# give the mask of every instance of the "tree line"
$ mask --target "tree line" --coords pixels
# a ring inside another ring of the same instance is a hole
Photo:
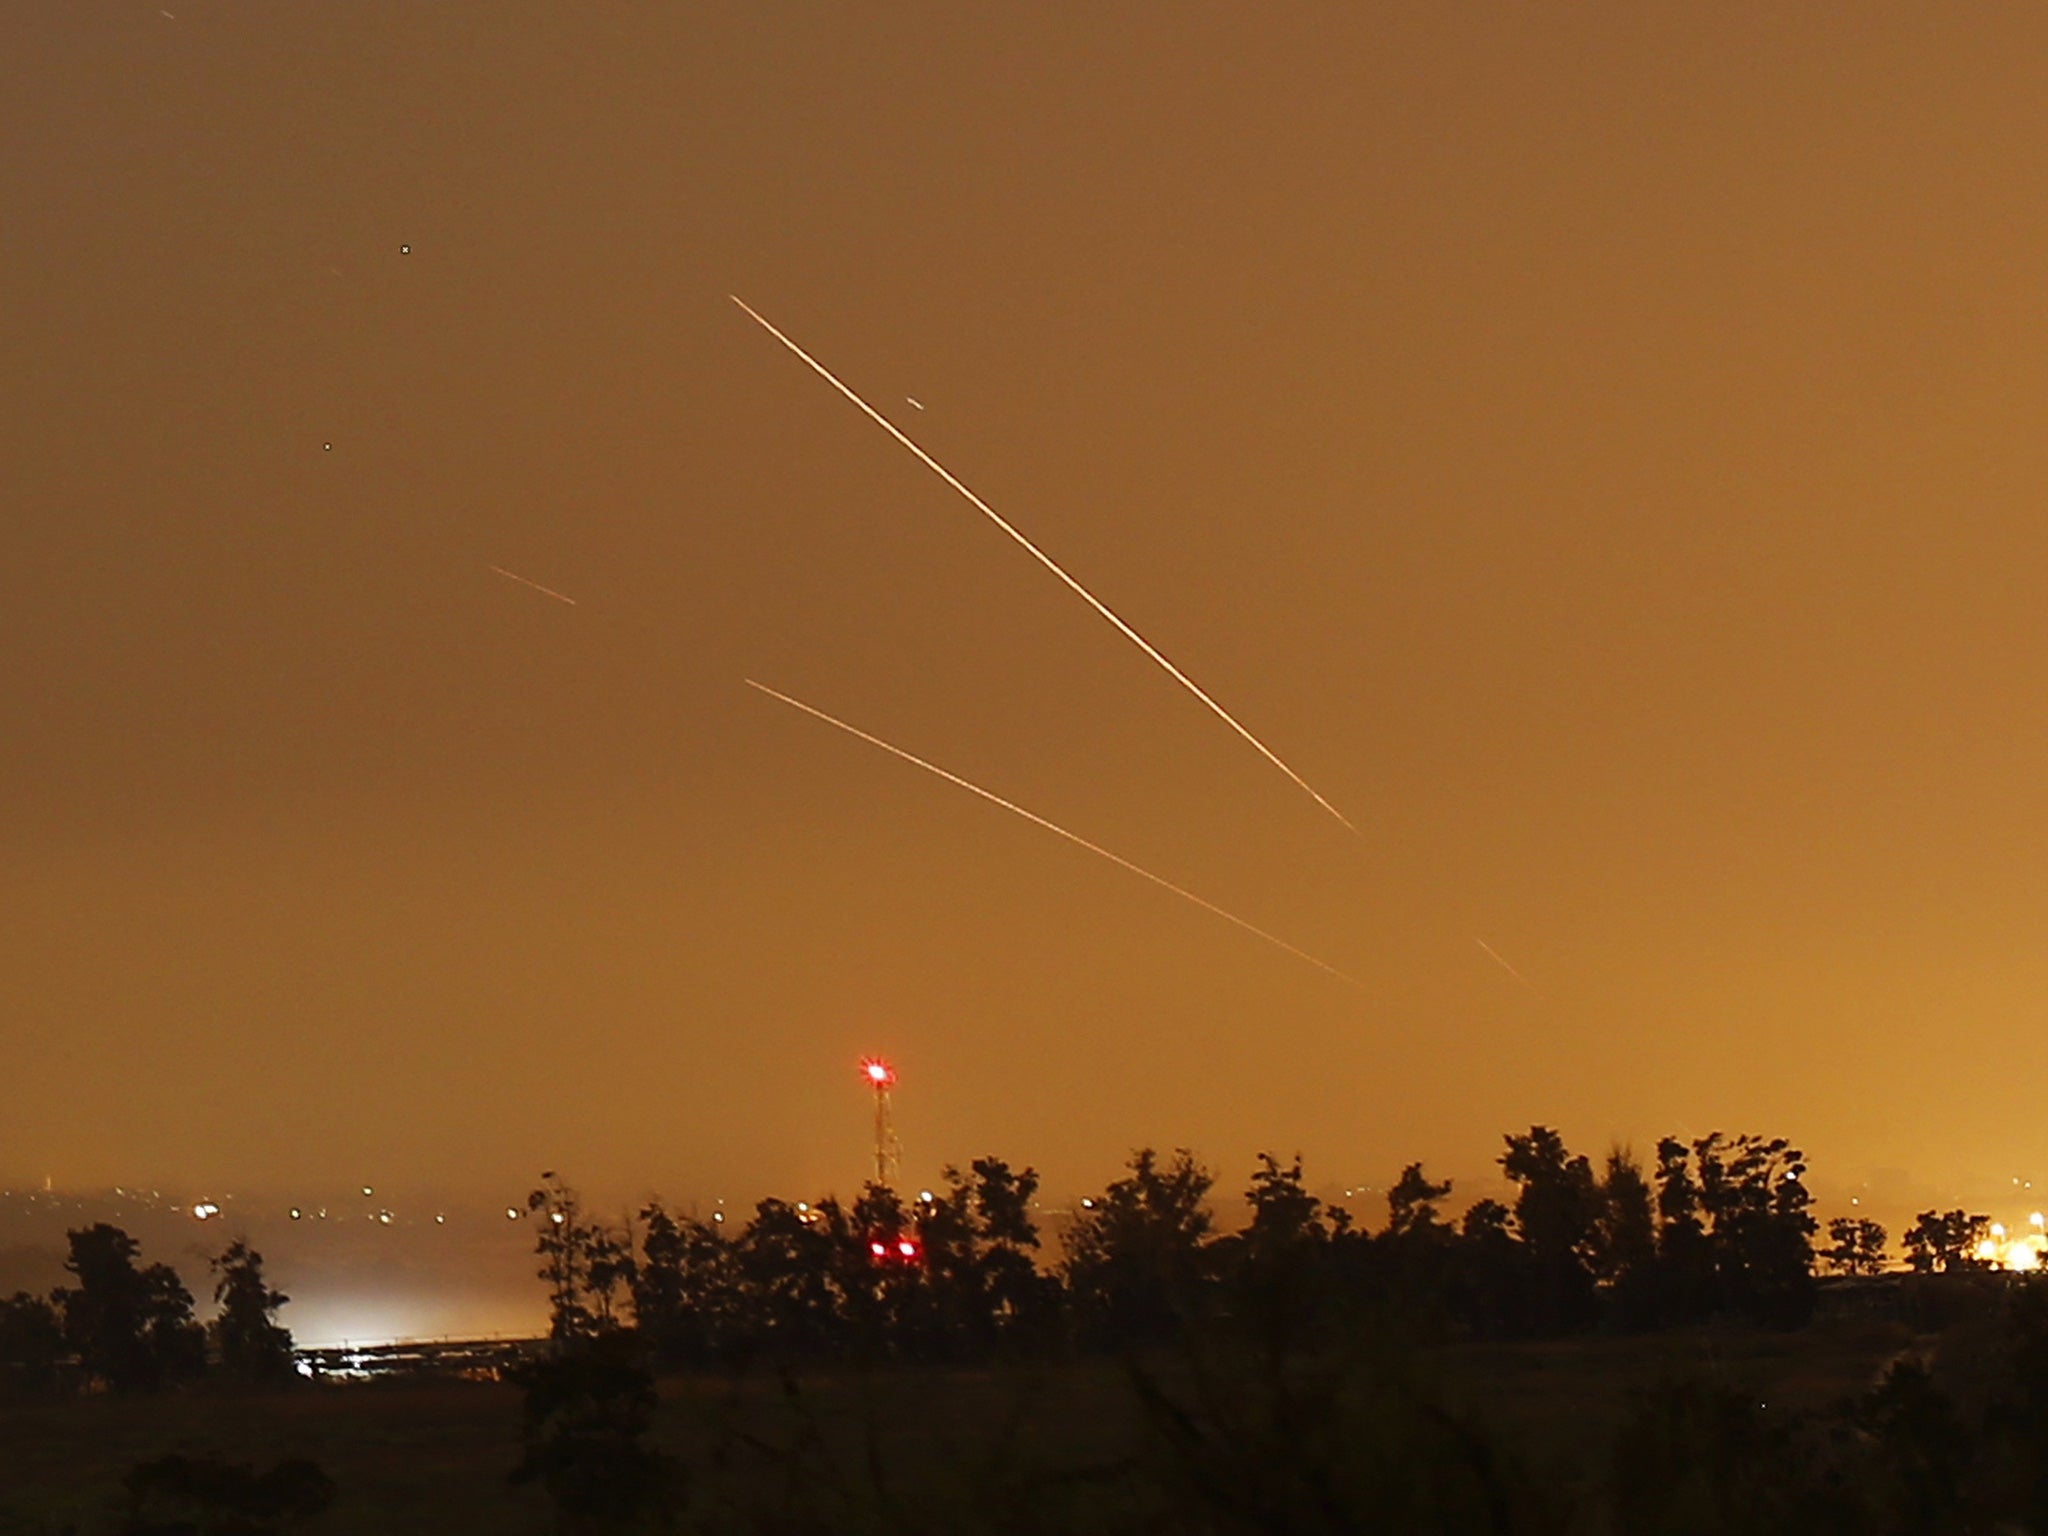
[[[1453,1186],[1410,1163],[1386,1192],[1384,1217],[1371,1226],[1308,1190],[1301,1162],[1262,1154],[1243,1192],[1247,1220],[1221,1233],[1211,1202],[1216,1177],[1188,1152],[1137,1151],[1121,1176],[1071,1214],[1054,1254],[1042,1243],[1036,1172],[991,1156],[945,1172],[939,1188],[912,1199],[871,1183],[852,1202],[763,1200],[737,1229],[650,1202],[623,1228],[594,1220],[571,1187],[550,1173],[529,1198],[556,1340],[628,1336],[659,1362],[676,1365],[854,1355],[933,1359],[1157,1343],[1197,1323],[1313,1331],[1392,1308],[1436,1336],[1519,1338],[1658,1329],[1727,1315],[1770,1327],[1798,1327],[1812,1314],[1819,1272],[1872,1276],[1888,1268],[1888,1233],[1868,1218],[1836,1218],[1820,1247],[1802,1152],[1784,1139],[1745,1135],[1660,1140],[1651,1164],[1616,1148],[1597,1166],[1546,1126],[1505,1137],[1498,1163],[1514,1194],[1446,1214]],[[293,1376],[292,1336],[276,1319],[287,1298],[264,1280],[261,1255],[239,1240],[211,1261],[217,1316],[202,1328],[190,1293],[170,1265],[140,1263],[136,1241],[103,1222],[68,1234],[67,1285],[0,1300],[0,1382],[147,1391],[207,1376],[258,1384]],[[1960,1210],[1922,1212],[1904,1235],[1905,1262],[1920,1273],[1978,1268],[1989,1219]]]
[[[207,1377],[251,1386],[295,1380],[292,1335],[275,1320],[287,1297],[266,1283],[261,1255],[239,1239],[210,1261],[217,1315],[204,1326],[196,1319],[193,1296],[171,1265],[138,1263],[139,1243],[116,1225],[99,1223],[67,1233],[69,1253],[64,1266],[72,1281],[43,1296],[21,1291],[0,1302],[0,1382],[37,1391],[69,1384],[124,1393],[149,1392]]]
[[[1748,1135],[1661,1139],[1650,1164],[1619,1148],[1596,1164],[1547,1126],[1505,1137],[1498,1164],[1514,1191],[1511,1201],[1482,1199],[1448,1216],[1452,1186],[1411,1163],[1388,1189],[1384,1218],[1372,1226],[1307,1189],[1301,1162],[1262,1154],[1243,1193],[1248,1218],[1237,1231],[1219,1232],[1211,1201],[1216,1178],[1188,1152],[1139,1151],[1103,1192],[1080,1202],[1052,1255],[1041,1244],[1036,1172],[990,1156],[945,1172],[939,1188],[912,1199],[872,1182],[852,1202],[764,1199],[738,1230],[650,1202],[623,1228],[594,1220],[573,1189],[551,1172],[529,1197],[555,1338],[570,1341],[631,1331],[656,1358],[673,1364],[857,1354],[962,1359],[1046,1346],[1115,1347],[1163,1340],[1195,1322],[1321,1329],[1359,1310],[1394,1307],[1441,1336],[1519,1338],[1662,1328],[1728,1315],[1769,1327],[1796,1328],[1812,1315],[1820,1271],[1873,1276],[1888,1267],[1886,1229],[1860,1216],[1830,1221],[1822,1247],[1801,1151],[1784,1139]],[[1905,1236],[1908,1262],[1921,1271],[1973,1268],[1985,1217],[1928,1211]]]

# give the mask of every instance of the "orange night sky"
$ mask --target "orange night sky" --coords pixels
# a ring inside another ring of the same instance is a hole
[[[501,1197],[549,1166],[620,1197],[848,1191],[866,1166],[865,1051],[895,1059],[908,1176],[990,1152],[1041,1167],[1049,1192],[1099,1186],[1135,1144],[1192,1145],[1235,1192],[1255,1150],[1302,1151],[1316,1183],[1383,1182],[1410,1159],[1475,1180],[1510,1130],[1550,1122],[1583,1150],[1721,1128],[1794,1137],[1823,1187],[1956,1202],[2048,1166],[2048,731],[2043,730],[2048,378],[2048,12],[2026,6],[825,6],[17,1],[0,7],[0,527],[0,1179],[261,1188],[362,1179]],[[1355,837],[730,302],[733,293],[789,332],[1081,580],[1358,824]],[[977,782],[1361,979],[1356,989],[1129,873],[743,685],[751,676]]]

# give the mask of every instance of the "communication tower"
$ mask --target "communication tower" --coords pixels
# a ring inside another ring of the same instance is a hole
[[[893,1189],[899,1176],[901,1149],[894,1127],[890,1093],[896,1081],[896,1072],[883,1057],[867,1057],[861,1061],[861,1072],[874,1094],[874,1145],[875,1183]]]

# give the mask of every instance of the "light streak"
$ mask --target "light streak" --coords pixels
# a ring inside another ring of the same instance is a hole
[[[1475,943],[1491,958],[1504,969],[1518,982],[1537,996],[1542,996],[1539,990],[1511,964],[1482,939],[1475,938]]]
[[[729,295],[735,304],[898,441],[946,483],[1035,558],[1201,702],[1350,831],[1358,830],[1342,813],[1226,709],[1018,529],[815,358],[736,295]]]
[[[496,565],[491,565],[487,568],[495,573],[540,592],[547,596],[572,606],[576,605],[575,599]]]
[[[964,778],[801,701],[752,679],[744,680],[751,687],[973,793],[1165,889],[1363,991],[1365,983],[1192,892],[1047,819]]]

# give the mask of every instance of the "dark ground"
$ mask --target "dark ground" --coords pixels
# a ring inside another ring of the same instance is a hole
[[[1171,1460],[1123,1365],[1102,1360],[1041,1369],[918,1370],[664,1379],[652,1438],[687,1467],[684,1529],[751,1531],[1171,1529]],[[536,1533],[556,1529],[539,1493],[506,1480],[519,1455],[521,1394],[508,1384],[425,1380],[321,1386],[251,1397],[200,1391],[153,1398],[0,1402],[0,1534],[117,1531],[121,1480],[132,1465],[168,1453],[215,1454],[261,1466],[285,1457],[310,1457],[335,1481],[337,1499],[304,1529],[324,1533]],[[1826,1410],[1873,1385],[1890,1361],[1909,1350],[1969,1362],[1969,1337],[1915,1337],[1895,1323],[1839,1321],[1791,1334],[1712,1330],[1644,1337],[1456,1347],[1410,1356],[1407,1368],[1430,1398],[1481,1427],[1531,1482],[1563,1498],[1603,1477],[1618,1427],[1659,1384],[1695,1380],[1752,1396],[1769,1420]],[[1259,1431],[1258,1382],[1233,1374],[1202,1400],[1185,1360],[1161,1359],[1147,1369],[1233,1446],[1250,1445]],[[1238,1433],[1228,1426],[1238,1408],[1252,1413]]]

